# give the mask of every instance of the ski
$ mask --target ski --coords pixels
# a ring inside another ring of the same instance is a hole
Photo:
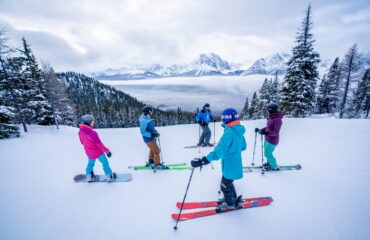
[[[193,209],[202,208],[213,207],[217,207],[218,203],[218,201],[208,201],[204,202],[185,202],[183,206],[183,209]],[[256,200],[271,199],[271,197],[260,197],[256,198],[244,198],[243,201],[246,202],[254,201]],[[181,202],[177,202],[176,205],[179,208],[181,208],[182,204]]]
[[[193,168],[189,167],[184,167],[178,166],[180,167],[173,166],[169,166],[169,168],[167,169],[159,169],[150,167],[140,166],[135,166],[129,169],[138,170],[149,170],[158,171],[175,170],[190,170]]]
[[[288,170],[300,170],[302,168],[300,164],[296,164],[298,165],[291,165],[279,166],[279,170],[269,170],[265,169],[261,166],[251,166],[243,167],[243,171],[247,173],[250,172],[260,171],[267,172],[276,172]]]
[[[188,164],[185,162],[181,163],[177,163],[169,164],[165,164],[166,166],[173,167],[180,167],[185,166]],[[128,166],[129,169],[132,169],[137,168],[148,167],[144,165],[139,165],[137,166]]]
[[[181,215],[177,214],[172,214],[171,217],[175,220],[183,221],[197,218],[202,217],[214,215],[221,213],[239,210],[248,208],[257,207],[268,205],[273,201],[273,199],[269,197],[264,199],[264,198],[256,200],[245,202],[241,205],[241,208],[235,209],[227,209],[221,212],[217,212],[215,208],[208,210],[199,211],[187,213],[181,213]]]
[[[193,145],[191,146],[185,146],[184,148],[188,149],[195,148],[200,148],[198,147],[204,148],[213,147],[215,146],[201,146]]]

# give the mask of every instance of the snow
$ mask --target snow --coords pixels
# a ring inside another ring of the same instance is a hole
[[[113,170],[121,173],[132,172],[135,179],[126,183],[110,183],[78,184],[73,182],[73,176],[84,171],[87,160],[77,136],[77,128],[63,127],[59,130],[52,127],[30,126],[30,133],[16,139],[0,141],[0,239],[166,239],[364,239],[370,239],[370,210],[367,205],[370,200],[370,166],[369,157],[370,127],[369,120],[340,120],[332,118],[312,119],[284,119],[280,143],[276,150],[276,157],[281,165],[301,163],[303,170],[261,174],[257,173],[246,173],[243,179],[235,182],[237,192],[245,197],[273,196],[274,202],[269,206],[237,211],[179,223],[178,232],[173,231],[174,222],[169,215],[178,211],[175,204],[183,198],[191,171],[170,171],[154,173],[150,171],[130,171],[127,166],[141,164],[146,160],[147,150],[137,128],[125,129],[98,129],[101,138],[114,155],[109,160]],[[197,149],[184,149],[183,146],[195,144],[198,136],[198,125],[182,125],[158,128],[161,138],[164,161],[174,163],[187,161],[207,154],[211,149],[203,149],[200,154]],[[200,201],[217,199],[221,173],[219,161],[213,167],[207,165],[200,171],[196,168],[188,193],[187,201]],[[241,123],[246,127],[247,151],[243,153],[244,165],[251,165],[254,139],[253,128],[265,126],[265,119]],[[255,160],[260,164],[260,146],[258,137]],[[222,128],[216,123],[216,140],[221,136]],[[98,162],[95,169],[96,173],[103,173]]]

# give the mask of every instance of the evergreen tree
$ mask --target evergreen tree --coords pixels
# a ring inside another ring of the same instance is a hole
[[[7,39],[5,36],[5,30],[2,28],[0,28],[0,139],[9,137],[14,136],[19,136],[19,129],[16,124],[15,113],[15,109],[10,106],[9,98],[10,94],[9,83],[8,85],[9,77],[7,71],[7,55],[12,51],[6,44]]]
[[[249,110],[249,119],[254,119],[252,120],[259,119],[265,117],[260,114],[261,105],[258,97],[256,92],[254,92],[253,96]]]
[[[276,74],[275,78],[272,82],[272,79],[271,79],[269,84],[270,88],[269,90],[270,98],[270,102],[273,102],[278,103],[280,100],[280,86],[278,78],[278,75]]]
[[[354,44],[348,51],[345,56],[342,65],[342,80],[344,84],[343,96],[342,99],[339,111],[339,117],[342,118],[346,115],[347,116],[353,116],[355,111],[352,107],[351,101],[353,101],[352,88],[354,83],[360,79],[363,68],[362,59],[360,54],[357,49],[357,44]]]
[[[359,83],[354,97],[353,106],[355,111],[353,117],[361,117],[363,111],[365,113],[367,118],[369,113],[370,93],[370,69],[367,69],[362,79]]]
[[[272,86],[271,88],[272,81],[269,81],[266,77],[263,83],[259,92],[259,107],[256,112],[255,114],[262,117],[266,117],[266,111],[265,111],[267,104],[271,102],[271,94]]]
[[[22,43],[23,49],[19,51],[21,52],[22,68],[22,76],[23,82],[28,86],[24,86],[28,89],[29,99],[30,101],[27,103],[30,110],[33,113],[29,122],[44,125],[50,125],[54,122],[50,103],[47,100],[45,96],[46,95],[45,84],[44,80],[42,78],[40,69],[29,45],[25,38],[22,38]]]
[[[341,69],[338,56],[334,61],[329,70],[327,74],[328,75],[324,75],[319,87],[317,99],[317,107],[316,112],[320,114],[325,113],[334,114],[337,108],[339,95],[340,91],[340,79]]]
[[[288,62],[288,66],[283,85],[281,96],[281,104],[282,108],[286,113],[291,114],[296,117],[304,117],[310,115],[314,109],[315,97],[315,90],[317,81],[319,74],[318,75],[317,65],[320,61],[319,54],[314,49],[314,43],[315,41],[311,32],[312,27],[311,14],[311,6],[309,5],[306,11],[306,15],[296,36],[296,45],[292,50],[292,56]]]
[[[58,79],[56,74],[50,64],[46,62],[42,62],[42,77],[45,83],[45,91],[46,97],[51,106],[51,109],[53,113],[53,118],[58,129],[60,123],[67,125],[72,125],[74,120],[76,116],[75,116],[73,108],[66,92],[66,88]]]
[[[241,119],[244,120],[248,120],[249,118],[249,99],[247,95],[246,99],[243,109],[241,113]]]

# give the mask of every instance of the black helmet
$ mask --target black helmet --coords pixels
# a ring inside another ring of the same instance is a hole
[[[208,108],[210,108],[210,104],[209,103],[205,103],[207,104],[204,104],[203,109]]]
[[[153,108],[150,106],[144,106],[143,111],[144,115],[147,115],[153,112]]]
[[[267,103],[266,110],[270,113],[276,113],[278,110],[278,105],[276,103],[272,102],[268,104]]]

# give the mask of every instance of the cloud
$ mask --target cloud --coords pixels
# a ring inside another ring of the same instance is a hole
[[[21,0],[17,1],[4,0],[0,2],[0,21],[7,23],[7,28],[15,37],[14,41],[20,42],[20,37],[24,36],[30,41],[38,58],[49,59],[57,70],[70,70],[86,72],[133,64],[147,64],[156,63],[167,64],[188,62],[203,52],[214,52],[231,62],[239,62],[263,57],[277,51],[289,51],[294,43],[295,34],[303,17],[309,1],[284,0],[280,1],[266,0],[255,1],[235,0],[231,1],[221,0],[204,0],[200,1],[190,0],[163,0],[151,1],[147,0],[107,1],[91,0],[87,2],[68,0],[63,1],[53,0]],[[313,32],[315,36],[318,51],[329,58],[345,53],[351,44],[358,42],[361,49],[370,51],[369,40],[369,9],[367,1],[361,0],[350,2],[343,0],[312,0],[314,28]]]

